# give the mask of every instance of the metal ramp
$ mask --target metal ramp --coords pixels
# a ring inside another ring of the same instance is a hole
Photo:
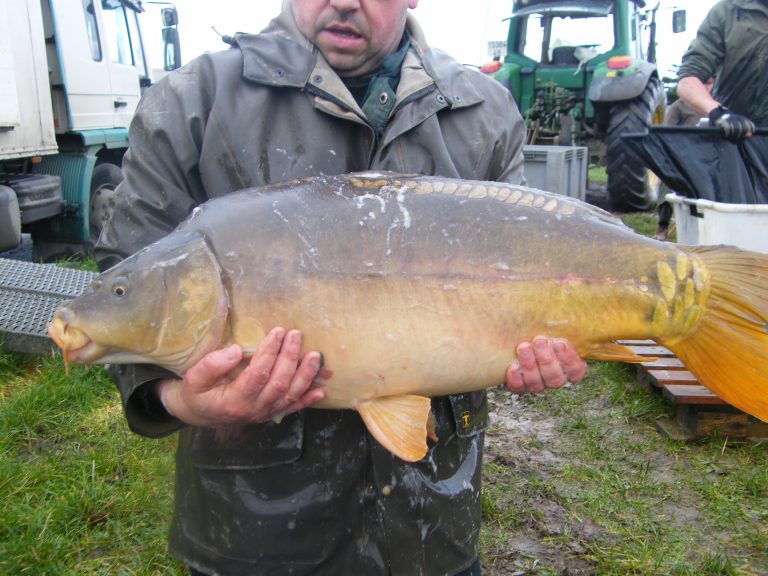
[[[56,347],[47,335],[46,328],[58,304],[81,294],[87,289],[92,279],[96,276],[95,272],[68,269],[52,264],[43,264],[0,258],[0,347],[10,351],[46,355]]]

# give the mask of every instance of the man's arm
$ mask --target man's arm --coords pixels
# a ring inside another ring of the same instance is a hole
[[[751,137],[755,129],[755,125],[749,118],[732,112],[723,106],[711,96],[705,85],[696,76],[687,76],[679,80],[677,88],[679,96],[695,111],[709,117],[710,126],[720,127],[724,132],[726,137],[733,140],[737,140]]]
[[[694,111],[709,118],[710,126],[720,127],[724,131],[726,138],[737,140],[750,137],[755,129],[754,123],[747,117],[733,113],[718,102],[709,92],[704,82],[714,76],[724,61],[729,47],[727,42],[725,6],[717,4],[710,10],[698,30],[696,37],[683,57],[679,73],[679,79],[677,88],[678,94]]]
[[[495,117],[504,118],[504,122],[496,123],[503,129],[494,146],[487,179],[500,182],[505,182],[516,185],[525,185],[524,170],[524,158],[523,151],[527,131],[525,123],[509,90],[503,89],[505,94],[502,111],[497,111]]]
[[[719,102],[713,98],[710,92],[702,81],[698,78],[694,76],[688,76],[680,79],[677,86],[677,90],[679,97],[691,107],[696,112],[704,116],[708,116],[712,110],[720,106]]]

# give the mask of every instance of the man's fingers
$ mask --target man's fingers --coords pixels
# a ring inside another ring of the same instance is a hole
[[[296,330],[291,330],[286,334],[281,348],[273,366],[270,378],[270,385],[274,388],[276,393],[282,396],[288,393],[298,366],[299,362],[302,340],[302,335],[300,331]]]
[[[552,343],[548,338],[542,337],[535,337],[533,344],[534,352],[539,369],[541,379],[544,387],[549,388],[558,388],[563,386],[567,380],[560,362],[556,354]]]
[[[512,393],[533,393],[540,392],[546,388],[560,388],[568,381],[577,382],[583,378],[586,371],[586,365],[573,347],[568,341],[563,339],[551,340],[543,336],[536,336],[532,343],[526,342],[519,344],[516,351],[518,359],[510,365],[506,374],[506,386]]]
[[[271,407],[271,413],[277,413],[281,412],[290,413],[299,410],[323,398],[325,394],[320,390],[310,391],[313,382],[322,365],[322,356],[317,352],[309,352],[301,361],[292,376],[287,390],[278,397]]]
[[[527,342],[519,344],[517,351],[517,358],[520,373],[525,385],[525,391],[533,393],[543,391],[544,385],[537,361],[535,353],[531,344]]]
[[[186,383],[190,388],[198,393],[216,387],[224,376],[225,376],[235,369],[242,359],[242,349],[237,345],[232,345],[228,347],[209,353],[200,361],[191,367],[187,372],[184,377]]]
[[[249,399],[249,411],[252,421],[263,421],[272,417],[294,412],[319,401],[325,396],[321,390],[310,388],[322,364],[322,355],[317,352],[311,352],[300,359],[302,340],[301,331],[293,330],[286,333],[271,333],[268,339],[275,338],[259,347],[249,365],[238,378],[237,385],[242,391],[244,397]],[[280,346],[275,346],[279,340]]]
[[[719,106],[709,113],[710,125],[721,127],[727,139],[734,140],[738,140],[751,137],[756,128],[754,122],[747,117],[732,112],[723,106]]]
[[[322,355],[317,352],[309,352],[301,361],[294,375],[287,393],[273,405],[272,410],[277,411],[283,411],[287,414],[295,412],[322,400],[324,396],[323,390],[319,388],[312,388],[312,384],[322,366]]]
[[[554,350],[563,372],[568,381],[573,382],[579,382],[584,378],[587,368],[587,364],[581,358],[573,347],[567,341],[560,339],[556,339],[553,343]]]
[[[526,392],[525,384],[520,366],[518,361],[514,361],[508,368],[506,374],[506,386],[509,391],[516,394],[522,394]]]
[[[235,382],[245,396],[258,396],[266,386],[272,376],[277,360],[280,354],[287,335],[284,329],[279,327],[271,330],[255,351],[248,365],[238,377]]]
[[[281,344],[275,352],[274,342],[265,343],[264,349],[260,346],[250,364],[239,378],[245,396],[253,399],[252,411],[257,415],[264,413],[278,413],[271,408],[289,392],[293,378],[297,368],[301,343],[301,335],[299,331],[294,330],[284,334],[275,334],[275,339],[279,338]]]

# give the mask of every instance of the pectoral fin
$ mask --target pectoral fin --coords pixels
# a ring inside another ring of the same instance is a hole
[[[404,461],[413,462],[418,461],[426,455],[427,447],[427,425],[432,401],[426,397],[413,395],[378,398],[359,405],[358,410],[369,432],[380,444]]]

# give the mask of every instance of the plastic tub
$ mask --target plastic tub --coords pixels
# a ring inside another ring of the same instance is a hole
[[[723,244],[736,246],[744,249],[768,253],[768,204],[730,204],[701,199],[692,199],[671,193],[666,195],[666,200],[673,206],[677,233],[678,243],[689,245],[714,245]]]

